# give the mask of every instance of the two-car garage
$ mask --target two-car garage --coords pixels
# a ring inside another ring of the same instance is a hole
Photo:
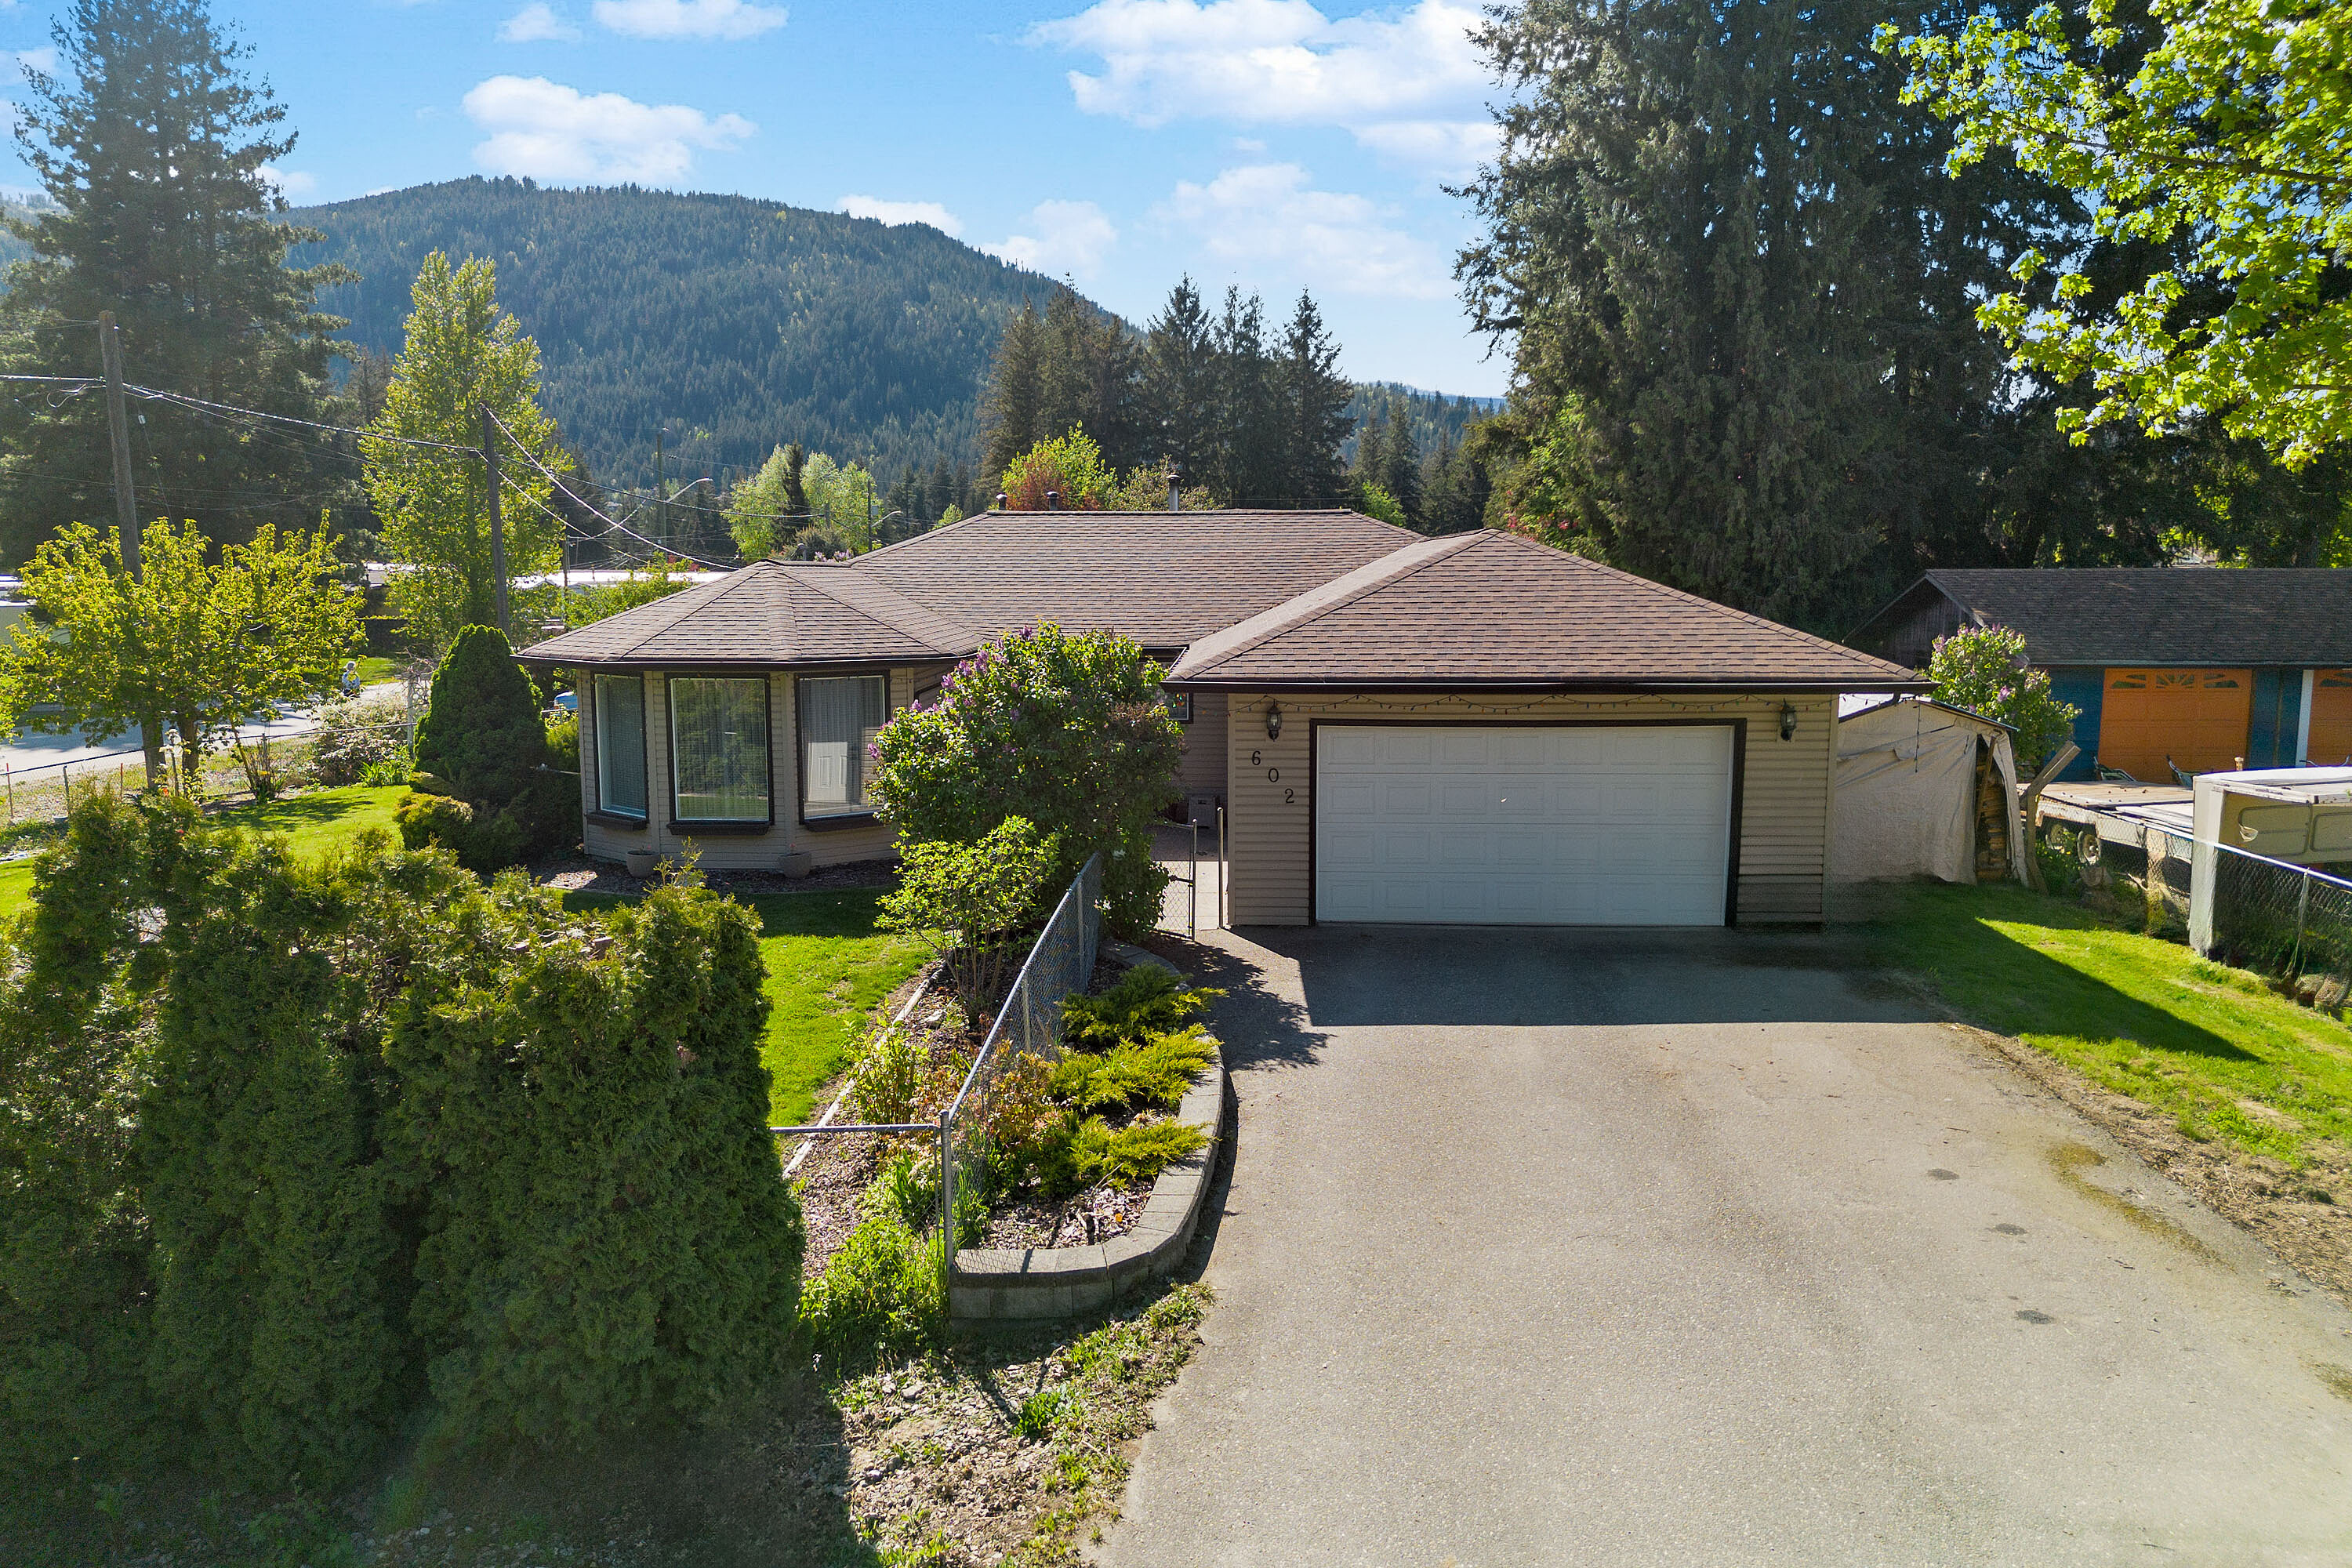
[[[1327,721],[1316,726],[1313,752],[1313,918],[1319,921],[1501,924],[1710,925],[1728,919],[1737,828],[1740,728],[1722,722],[1426,724]]]

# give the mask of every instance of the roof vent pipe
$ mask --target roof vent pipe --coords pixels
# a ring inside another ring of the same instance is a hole
[[[1047,489],[1045,493],[1045,509],[1049,510],[1060,510],[1060,491],[1054,489]]]
[[[1000,491],[994,497],[994,509],[1001,510],[1006,509],[1008,502],[1008,497],[1005,492]]]
[[[1181,510],[1181,476],[1178,468],[1171,464],[1165,476],[1167,491],[1166,509],[1172,512]]]

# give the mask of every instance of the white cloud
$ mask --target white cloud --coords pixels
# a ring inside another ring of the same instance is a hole
[[[1427,243],[1384,223],[1375,204],[1360,195],[1312,189],[1307,171],[1293,163],[1265,163],[1226,169],[1206,185],[1180,181],[1171,197],[1154,207],[1153,217],[1193,236],[1209,256],[1245,268],[1276,267],[1318,289],[1379,297],[1435,300],[1453,292],[1446,258]]]
[[[852,217],[875,219],[887,225],[925,224],[935,227],[952,237],[961,235],[961,222],[940,203],[919,201],[893,201],[863,195],[846,195],[839,198],[838,205]]]
[[[979,247],[1005,260],[1050,275],[1067,273],[1081,278],[1088,277],[1118,238],[1117,229],[1095,202],[1051,200],[1038,204],[1032,211],[1030,224],[1037,233],[1011,236],[1000,244]]]
[[[746,0],[596,0],[592,11],[597,22],[614,31],[635,37],[658,38],[744,39],[783,26],[789,17],[786,8],[752,4]]]
[[[282,169],[264,163],[257,172],[289,199],[310,195],[317,189],[316,175],[307,172]]]
[[[1036,26],[1031,40],[1094,55],[1103,62],[1098,72],[1071,71],[1067,78],[1079,109],[1153,127],[1183,118],[1345,128],[1366,144],[1394,158],[1460,173],[1477,161],[1463,127],[1481,120],[1490,77],[1468,35],[1484,19],[1475,5],[1461,0],[1420,0],[1402,11],[1330,19],[1307,0],[1103,0],[1077,16]]]
[[[477,163],[493,173],[561,181],[631,181],[659,184],[676,181],[691,171],[696,151],[731,151],[757,130],[752,123],[731,112],[713,118],[688,105],[644,105],[617,93],[586,94],[543,79],[503,75],[486,79],[467,94],[462,104],[469,119],[491,134],[473,150]]]
[[[583,37],[579,27],[556,13],[545,0],[535,0],[501,24],[497,36],[502,42],[559,41],[569,42],[578,41]]]
[[[58,51],[53,46],[43,46],[14,52],[9,58],[8,79],[24,80],[27,68],[53,76],[58,68]]]

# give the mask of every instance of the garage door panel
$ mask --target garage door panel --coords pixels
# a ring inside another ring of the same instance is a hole
[[[1728,874],[1731,732],[1728,727],[1492,726],[1324,726],[1318,731],[1316,911],[1320,920],[1480,923],[1713,924],[1721,922]]]

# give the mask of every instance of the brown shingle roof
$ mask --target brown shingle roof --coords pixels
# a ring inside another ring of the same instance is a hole
[[[1318,685],[1409,687],[1499,685],[1527,688],[1714,688],[1897,690],[1920,689],[1913,672],[1813,637],[1510,534],[1488,531],[1422,542],[1193,646],[1171,672],[1171,684],[1228,687]]]
[[[701,584],[532,646],[522,656],[533,663],[654,665],[710,664],[779,665],[791,663],[917,660],[961,657],[982,640],[970,628],[844,565],[759,562],[714,583]]]
[[[2352,569],[2155,567],[2146,568],[1936,569],[1847,639],[1861,646],[1878,646],[1930,595],[1942,594],[1969,619],[2012,627],[2024,636],[2030,659],[2038,666],[2322,667],[2352,664]]]
[[[983,639],[1047,620],[1072,630],[1114,629],[1150,648],[1178,649],[1414,542],[1418,535],[1353,511],[1222,511],[1210,512],[986,512],[857,559],[856,568],[976,629]]]

